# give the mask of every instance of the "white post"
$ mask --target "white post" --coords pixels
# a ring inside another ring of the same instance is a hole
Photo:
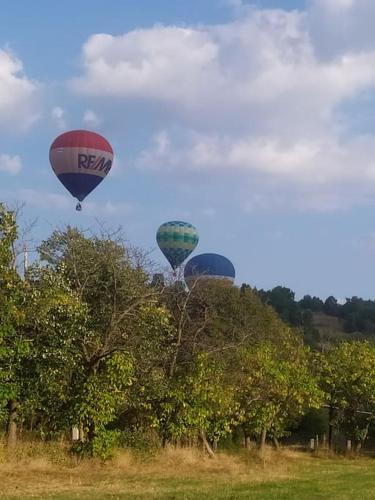
[[[78,427],[74,426],[76,427],[72,427],[72,441],[78,441],[79,439],[79,431]]]
[[[315,439],[313,438],[311,439],[310,440],[310,450],[313,451],[314,451],[315,447]]]

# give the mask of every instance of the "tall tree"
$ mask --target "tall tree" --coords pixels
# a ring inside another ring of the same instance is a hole
[[[24,323],[24,314],[23,310],[24,298],[24,284],[16,271],[14,250],[17,238],[17,227],[15,214],[7,209],[4,204],[0,204],[0,415],[7,420],[7,442],[10,447],[15,444],[17,435],[18,403],[21,382],[18,376],[18,371],[29,350],[28,342],[19,333],[19,329]]]
[[[320,373],[321,386],[326,394],[326,399],[329,409],[330,443],[332,447],[332,432],[336,427],[344,430],[349,438],[355,441],[358,450],[367,438],[370,425],[375,419],[375,347],[367,342],[344,342],[327,352],[318,356]]]
[[[295,344],[292,350],[285,345],[276,347],[270,343],[261,343],[245,349],[240,352],[238,361],[239,369],[235,386],[240,407],[242,426],[246,436],[254,434],[259,436],[260,447],[264,446],[267,434],[276,439],[285,435],[290,427],[310,408],[318,408],[321,402],[322,394],[318,387],[318,381],[311,373],[309,369],[308,351],[301,345]]]
[[[83,374],[79,384],[83,391],[77,399],[77,414],[85,428],[89,442],[95,445],[105,430],[100,422],[110,423],[120,412],[125,410],[126,402],[124,396],[134,382],[135,371],[149,370],[150,358],[154,359],[156,368],[164,363],[162,340],[168,339],[170,334],[169,315],[167,311],[158,301],[158,288],[149,285],[149,276],[143,268],[139,253],[134,257],[121,240],[107,234],[95,235],[87,235],[77,229],[68,227],[63,231],[55,231],[50,238],[40,246],[40,256],[54,267],[63,266],[64,272],[72,287],[86,305],[88,310],[88,319],[85,333],[78,343],[83,361]],[[122,374],[119,380],[115,376],[116,371]],[[160,343],[154,341],[159,338]]]
[[[87,309],[75,292],[70,289],[62,268],[55,269],[33,265],[26,274],[23,311],[24,321],[17,334],[26,340],[29,347],[27,356],[17,370],[20,383],[21,415],[27,422],[30,430],[37,426],[40,433],[46,436],[52,436],[56,433],[66,432],[67,428],[74,422],[74,408],[77,376],[82,370],[82,357],[77,345],[86,332]]]

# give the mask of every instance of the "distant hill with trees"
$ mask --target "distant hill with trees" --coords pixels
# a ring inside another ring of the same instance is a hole
[[[270,290],[254,290],[264,303],[272,307],[284,322],[302,332],[306,343],[315,348],[322,349],[343,340],[370,340],[375,339],[375,300],[367,300],[354,296],[346,299],[345,303],[341,304],[335,297],[330,296],[324,300],[316,296],[306,295],[300,300],[295,300],[295,293],[287,287],[278,286]],[[249,285],[243,284],[242,289],[249,288]]]

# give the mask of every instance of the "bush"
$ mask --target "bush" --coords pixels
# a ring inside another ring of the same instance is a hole
[[[71,448],[71,452],[81,457],[88,456],[97,457],[103,460],[107,460],[113,457],[114,450],[119,444],[121,433],[119,430],[102,430],[98,431],[91,441],[81,442],[74,443]]]

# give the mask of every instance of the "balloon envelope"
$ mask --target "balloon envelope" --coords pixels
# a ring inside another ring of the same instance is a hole
[[[170,221],[161,225],[157,231],[156,238],[158,245],[172,267],[174,269],[181,265],[197,246],[199,240],[199,236],[196,228],[192,224],[181,221]]]
[[[188,286],[198,279],[204,279],[223,280],[233,284],[235,277],[235,270],[233,265],[230,260],[225,257],[218,254],[210,253],[198,255],[188,261],[185,267],[184,276],[186,282]]]
[[[111,146],[105,138],[96,133],[84,130],[75,130],[64,133],[56,138],[52,144],[50,149],[49,156],[53,170],[60,181],[71,194],[80,201],[84,200],[86,196],[99,185],[109,172],[111,168],[113,160],[113,151]]]

